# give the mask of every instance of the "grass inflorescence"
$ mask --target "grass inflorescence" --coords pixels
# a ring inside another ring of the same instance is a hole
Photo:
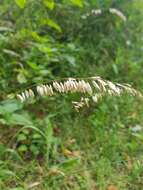
[[[53,96],[57,93],[63,94],[72,93],[77,93],[81,94],[81,101],[79,102],[73,101],[74,106],[77,110],[85,105],[89,106],[89,98],[91,98],[93,102],[97,103],[99,99],[101,99],[104,95],[115,96],[119,96],[126,92],[130,95],[135,96],[142,97],[142,94],[138,91],[133,88],[128,84],[126,84],[114,83],[108,80],[103,79],[98,76],[94,76],[96,77],[90,77],[83,79],[77,78],[79,79],[73,78],[69,78],[64,80],[58,81],[53,81],[49,84],[45,84],[37,85],[34,90],[30,89],[28,89],[16,95],[16,96],[21,102],[25,102],[26,100],[30,98],[34,98],[36,96],[41,96],[39,97],[46,96]],[[82,97],[85,96],[86,94],[86,97]]]

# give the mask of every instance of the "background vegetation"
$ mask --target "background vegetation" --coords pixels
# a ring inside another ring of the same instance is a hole
[[[26,104],[22,104],[12,98],[14,94],[31,85],[54,79],[65,77],[85,77],[98,75],[113,81],[129,83],[138,89],[142,90],[143,80],[142,78],[143,74],[143,39],[142,35],[143,31],[143,4],[142,0],[108,0],[104,1],[100,0],[35,0],[5,0],[0,2],[0,105],[0,190],[26,190],[30,189],[39,190],[70,190],[143,190],[143,113],[142,102],[137,99],[125,96],[121,98],[107,98],[90,108],[84,108],[77,114],[71,105],[71,97],[62,96],[58,96],[50,98],[38,99]],[[116,8],[120,10],[127,16],[127,21],[123,23],[122,19],[114,15],[109,14],[109,7]],[[103,15],[92,15],[83,20],[83,16],[93,9],[102,9]]]

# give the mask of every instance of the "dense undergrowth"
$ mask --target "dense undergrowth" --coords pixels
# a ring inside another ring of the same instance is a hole
[[[143,115],[142,101],[137,98],[125,95],[121,97],[106,97],[101,101],[89,107],[84,107],[78,114],[71,105],[72,100],[81,98],[76,95],[57,95],[53,97],[37,98],[26,103],[22,104],[14,98],[15,94],[33,85],[64,77],[79,77],[100,76],[114,82],[119,82],[128,83],[142,92],[143,78],[142,80],[143,72],[142,68],[143,64],[142,46],[143,40],[142,34],[143,30],[143,12],[142,14],[143,4],[142,0],[110,0],[106,1],[94,0],[72,0],[68,1],[64,0],[57,1],[51,0],[5,0],[0,3],[0,100],[0,190],[26,190],[30,189],[37,190],[79,190],[143,190]],[[127,18],[126,22],[116,15],[109,13],[109,8],[114,8],[121,11]],[[101,9],[103,14],[97,15],[93,14],[85,18],[83,16],[95,9]]]

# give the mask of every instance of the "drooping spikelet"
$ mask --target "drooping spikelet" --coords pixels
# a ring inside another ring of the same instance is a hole
[[[110,13],[115,15],[119,17],[125,22],[126,22],[127,18],[126,17],[120,10],[113,8],[109,8],[109,11]]]
[[[91,13],[95,15],[98,15],[102,14],[102,10],[100,9],[95,9],[91,10]]]
[[[54,94],[53,89],[51,85],[39,85],[41,86],[37,86],[36,88],[38,95],[43,96],[52,96]]]
[[[87,13],[83,15],[82,14],[82,19],[85,19],[90,16],[93,15],[97,16],[102,14],[102,10],[100,9],[92,9],[91,12]]]
[[[35,96],[33,90],[29,89],[30,90],[26,90],[20,94],[17,94],[16,97],[22,102],[23,102],[27,99],[32,98]]]
[[[79,80],[77,84],[77,92],[85,93],[92,94],[92,89],[89,83],[84,81],[85,80]]]
[[[64,85],[65,92],[67,93],[68,92],[72,92],[70,93],[74,92],[77,92],[78,90],[78,85],[79,85],[77,81],[75,80],[77,79],[71,78],[70,78],[66,81],[65,81],[63,85]]]
[[[102,93],[95,93],[92,97],[92,101],[95,103],[97,103],[102,97],[103,96]]]
[[[62,82],[59,83],[55,81],[54,83],[53,81],[53,87],[56,91],[60,93],[64,93],[65,91],[64,86]]]
[[[89,107],[89,98],[85,98],[81,97],[81,100],[79,102],[75,101],[72,101],[72,105],[73,104],[76,111],[79,112],[80,109],[85,106]]]

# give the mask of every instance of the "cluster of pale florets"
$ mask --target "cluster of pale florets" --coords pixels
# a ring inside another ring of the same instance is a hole
[[[127,19],[125,15],[119,10],[114,8],[109,8],[108,12],[109,10],[109,14],[110,13],[115,15],[119,17],[125,22]],[[94,9],[82,16],[83,19],[85,19],[90,16],[93,15],[97,16],[103,14],[104,11],[100,9]]]
[[[91,77],[84,79],[69,78],[64,80],[58,81],[54,81],[49,84],[43,84],[36,86],[34,90],[30,89],[26,90],[25,91],[21,93],[16,95],[18,99],[22,102],[24,102],[28,99],[37,96],[43,97],[44,96],[53,96],[57,93],[63,94],[72,93],[78,93],[82,96],[80,102],[72,101],[73,104],[77,111],[78,110],[85,105],[89,107],[89,102],[90,98],[93,102],[97,103],[103,96],[107,94],[111,96],[119,96],[124,92],[129,93],[130,95],[142,97],[142,94],[138,91],[134,89],[129,85],[128,84],[124,84],[114,83],[110,81],[102,79],[103,78],[96,76],[98,77]]]

